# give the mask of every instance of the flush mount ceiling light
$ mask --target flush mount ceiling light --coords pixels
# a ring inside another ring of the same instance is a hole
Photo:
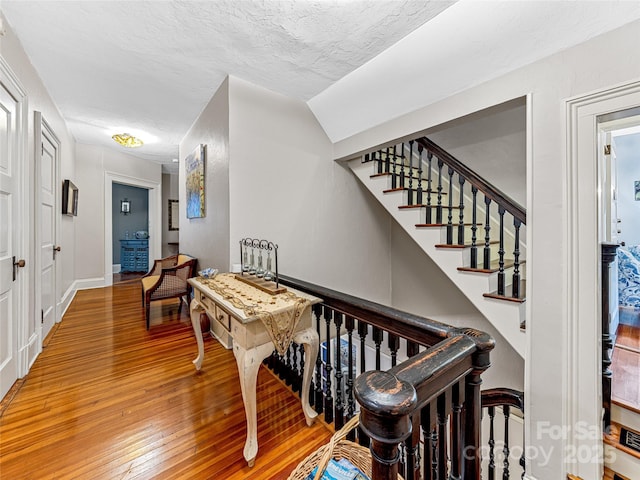
[[[141,146],[144,144],[142,140],[131,135],[127,133],[123,133],[121,134],[116,134],[112,135],[112,139],[117,143],[124,147],[129,148],[136,148]]]

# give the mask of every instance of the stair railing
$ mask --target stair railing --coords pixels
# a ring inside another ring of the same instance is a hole
[[[526,210],[500,190],[425,136],[365,155],[363,161],[377,162],[377,173],[391,175],[391,190],[407,190],[407,207],[425,207],[425,226],[446,226],[446,246],[470,246],[470,269],[493,270],[491,263],[491,249],[494,242],[498,243],[498,282],[497,295],[506,296],[505,270],[507,266],[505,255],[507,251],[505,213],[511,217],[513,227],[508,231],[512,241],[511,261],[513,268],[510,297],[518,300],[524,296],[521,286],[520,233],[522,226],[526,224]],[[491,208],[497,209],[498,227],[497,240],[493,232]],[[471,198],[471,223],[467,224],[465,214],[465,197]],[[405,186],[405,177],[409,177],[409,187]],[[466,238],[468,234],[467,225],[471,234],[470,239]],[[479,218],[484,211],[484,222]],[[483,199],[478,199],[478,193],[483,195]],[[458,202],[453,199],[457,192]]]

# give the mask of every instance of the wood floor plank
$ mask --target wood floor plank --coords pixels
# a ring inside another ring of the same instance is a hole
[[[178,315],[178,300],[151,303],[151,330],[146,330],[140,288],[137,283],[125,283],[113,287],[79,291],[59,325],[17,392],[4,408],[0,417],[0,478],[5,479],[219,479],[285,479],[297,463],[329,439],[331,432],[321,421],[307,428],[298,398],[264,367],[259,370],[257,400],[259,453],[254,468],[248,468],[242,454],[247,429],[234,355],[213,339],[205,341],[205,360],[201,371],[197,373],[191,361],[196,357],[196,346],[185,304]]]

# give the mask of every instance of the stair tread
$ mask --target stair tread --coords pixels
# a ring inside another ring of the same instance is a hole
[[[436,244],[435,247],[438,248],[460,249],[467,248],[471,248],[473,244],[462,244],[464,245],[454,244],[451,245],[447,244]],[[497,240],[493,240],[489,242],[492,245],[498,244],[500,242]],[[485,244],[484,243],[480,245],[476,245],[477,247],[481,247]]]
[[[439,228],[448,226],[448,224],[444,223],[433,223],[431,224],[424,223],[420,224],[416,224],[415,226],[416,228],[435,227],[439,227]],[[473,224],[471,223],[464,223],[464,226],[473,226]],[[454,223],[453,222],[452,227],[458,227],[459,225],[458,223]],[[481,224],[475,224],[478,225],[483,225]]]
[[[497,291],[483,294],[484,298],[489,298],[507,301],[517,303],[524,303],[526,300],[525,294],[526,290],[526,280],[522,279],[520,283],[520,292],[521,296],[517,298],[511,297],[511,285],[505,286],[505,295],[498,295]]]
[[[458,271],[472,272],[485,273],[489,274],[494,273],[499,271],[499,260],[496,259],[491,261],[488,269],[480,267],[475,268],[469,267],[457,267]],[[509,260],[505,259],[503,267],[505,270],[514,266],[514,260],[510,259]],[[521,265],[525,263],[523,260],[520,264]]]
[[[383,190],[383,193],[386,193],[398,191],[407,191],[412,190],[417,193],[419,189],[415,187],[411,188],[407,186],[399,186],[399,187],[388,189]],[[438,192],[433,190],[430,191],[426,189],[422,189],[423,194],[427,194],[427,196],[430,192],[432,195],[437,195]],[[442,196],[446,196],[448,192],[440,192],[441,197]],[[443,209],[448,206],[442,205]],[[432,207],[438,205],[431,205]],[[453,207],[451,208],[455,208],[457,207]]]
[[[609,468],[605,466],[604,469],[604,475],[603,480],[615,480],[616,478],[614,475],[617,475],[617,479],[618,478],[624,480],[630,480],[625,476],[615,472]]]
[[[620,434],[621,428],[628,428],[626,427],[614,422],[612,422],[609,429],[609,433],[605,432],[603,435],[604,442],[609,445],[614,447],[619,450],[624,452],[640,460],[640,452],[630,448],[620,443]],[[640,433],[640,432],[634,432],[636,433]]]

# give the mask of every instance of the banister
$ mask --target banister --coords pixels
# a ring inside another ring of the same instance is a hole
[[[426,137],[422,137],[414,140],[420,145],[432,153],[440,160],[447,165],[455,170],[474,185],[484,194],[493,201],[500,205],[516,219],[526,225],[526,210],[513,199],[496,187],[491,184],[449,153]]]
[[[352,317],[359,318],[365,318],[370,324],[425,346],[433,345],[457,332],[456,328],[431,319],[415,315],[373,302],[287,276],[280,275],[280,283],[322,298],[324,303],[330,306],[335,310]]]
[[[522,412],[524,412],[524,393],[515,389],[505,388],[493,388],[482,391],[482,407],[497,407],[508,406],[517,408]]]

